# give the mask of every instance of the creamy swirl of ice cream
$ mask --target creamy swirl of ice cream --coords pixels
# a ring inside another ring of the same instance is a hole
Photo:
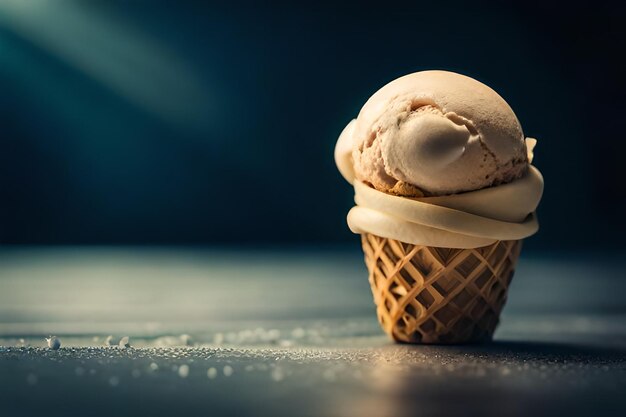
[[[534,212],[543,193],[543,179],[538,170],[530,165],[536,140],[524,138],[519,122],[508,104],[490,88],[468,77],[444,71],[425,71],[402,77],[388,84],[372,96],[355,119],[341,133],[335,149],[335,158],[338,168],[346,180],[354,185],[356,206],[348,213],[348,224],[354,233],[370,233],[414,244],[454,248],[469,248],[489,245],[497,240],[516,240],[532,235],[539,229]]]

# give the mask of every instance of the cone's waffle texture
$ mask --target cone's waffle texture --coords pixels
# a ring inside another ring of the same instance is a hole
[[[472,249],[455,249],[430,247],[410,244],[369,234],[362,234],[362,243],[379,322],[386,333],[396,341],[410,343],[464,343],[490,340],[498,323],[500,313],[505,303],[508,289],[521,248],[521,240],[511,241],[500,241],[488,246]]]

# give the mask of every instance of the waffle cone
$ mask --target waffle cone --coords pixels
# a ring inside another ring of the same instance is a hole
[[[506,301],[508,289],[521,248],[521,240],[498,241],[491,245],[479,248],[467,249],[440,248],[409,244],[370,234],[362,234],[362,243],[378,318],[383,330],[396,341],[408,343],[445,344],[477,342],[490,340],[499,321],[499,315]]]

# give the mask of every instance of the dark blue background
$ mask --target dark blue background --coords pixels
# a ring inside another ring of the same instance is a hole
[[[49,5],[6,2],[0,9],[0,242],[7,244],[274,244],[342,242],[355,240],[344,223],[353,193],[336,171],[332,156],[336,136],[374,91],[396,77],[423,69],[447,69],[470,75],[496,89],[515,110],[528,136],[539,138],[535,162],[546,178],[546,191],[539,213],[542,229],[526,246],[537,249],[624,248],[626,197],[624,118],[626,105],[624,9],[597,4],[592,8],[508,5],[503,2],[380,2],[376,6],[363,3],[342,6],[277,4],[217,6],[207,2],[160,1],[144,2],[60,2]]]

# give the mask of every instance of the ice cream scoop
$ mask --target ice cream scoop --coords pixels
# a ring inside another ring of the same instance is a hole
[[[450,194],[473,190],[508,182],[525,174],[528,163],[524,136],[519,121],[505,100],[489,87],[467,76],[445,71],[422,71],[393,80],[379,90],[365,103],[351,129],[351,135],[343,138],[350,141],[341,145],[352,149],[353,168],[357,179],[371,185],[378,190],[397,195],[413,196]]]
[[[519,121],[507,103],[494,90],[471,78],[446,71],[425,71],[408,75],[391,82],[376,92],[365,104],[356,119],[351,121],[341,133],[335,149],[335,160],[339,170],[347,181],[354,185],[356,206],[348,213],[348,224],[354,233],[371,233],[413,244],[455,248],[472,248],[488,245],[504,239],[523,239],[539,230],[535,212],[543,191],[543,179],[539,171],[530,165],[536,140],[524,138]],[[407,197],[417,201],[404,201]]]

